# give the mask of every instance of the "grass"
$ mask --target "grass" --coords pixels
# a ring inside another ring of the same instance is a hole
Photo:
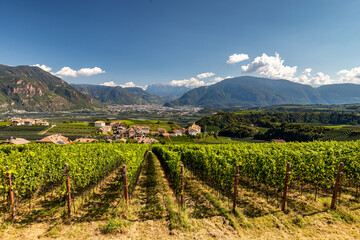
[[[212,144],[210,143],[215,144],[223,142],[213,136],[206,136],[202,138],[194,138],[194,141],[197,143],[205,143]]]
[[[160,141],[161,140],[165,141],[165,143],[180,144],[192,144],[196,143],[201,144],[211,144],[230,143],[239,143],[238,139],[234,140],[228,137],[219,137],[215,138],[214,136],[210,135],[208,135],[202,138],[197,138],[191,137],[187,135],[182,135],[184,136],[171,137],[170,139],[168,138],[160,137],[156,137],[156,139]]]
[[[182,135],[184,136],[171,137],[170,139],[165,137],[156,137],[156,138],[159,142],[160,140],[165,141],[165,143],[181,144],[185,144],[186,143],[191,144],[195,143],[194,139],[189,137],[190,136]]]
[[[182,211],[179,207],[174,204],[174,199],[172,196],[171,190],[167,184],[165,177],[161,173],[161,169],[159,160],[156,157],[151,151],[147,156],[148,171],[147,173],[151,175],[146,177],[151,181],[147,182],[150,183],[147,190],[151,200],[151,195],[155,196],[159,196],[158,192],[159,193],[163,194],[164,199],[162,204],[164,205],[165,209],[161,208],[161,200],[158,198],[154,201],[155,205],[155,209],[159,209],[163,211],[166,210],[170,224],[169,225],[169,230],[178,229],[191,229],[191,226],[187,217],[184,211]],[[163,212],[160,213],[164,214]]]
[[[6,122],[0,121],[0,126],[12,125],[11,124],[11,122]]]
[[[147,219],[159,219],[163,217],[165,210],[161,203],[161,199],[160,199],[159,195],[161,191],[158,181],[159,177],[155,165],[155,159],[152,153],[147,154],[146,158],[145,173],[146,177],[143,186],[145,190],[145,194],[146,204],[142,210],[140,214],[142,218]]]
[[[329,129],[340,129],[344,127],[348,127],[352,125],[331,125],[329,126],[322,126]]]
[[[177,229],[179,229],[188,230],[192,228],[192,226],[189,221],[188,217],[185,211],[182,210],[175,206],[172,199],[168,196],[166,196],[165,201],[166,209],[168,213],[170,222],[170,224],[169,226],[170,230]]]
[[[126,228],[127,228],[132,224],[129,221],[122,219],[109,218],[106,223],[102,226],[101,227],[101,232],[105,234],[113,234],[117,232],[124,232]]]

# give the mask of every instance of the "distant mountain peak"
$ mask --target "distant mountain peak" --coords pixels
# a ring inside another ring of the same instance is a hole
[[[162,97],[168,100],[174,100],[180,97],[186,92],[192,89],[184,86],[176,86],[168,84],[162,83],[158,83],[149,85],[148,86],[146,90],[148,93]]]

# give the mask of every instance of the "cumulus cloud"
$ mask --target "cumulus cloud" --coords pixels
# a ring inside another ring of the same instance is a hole
[[[193,77],[189,79],[177,80],[172,80],[170,83],[170,85],[175,86],[184,86],[190,88],[194,88],[202,86],[206,85],[205,84],[205,82],[196,78]]]
[[[211,81],[210,83],[200,79],[208,78],[216,75],[212,72],[205,72],[207,73],[202,73],[197,75],[196,77],[192,77],[188,79],[178,80],[172,80],[169,85],[174,86],[184,86],[188,88],[195,88],[203,86],[206,86],[215,83],[214,80],[215,79],[217,79],[219,81],[220,81],[224,79],[219,80],[219,77],[215,77],[214,79],[210,80]]]
[[[194,77],[188,78],[190,79],[176,80],[172,80],[169,85],[174,86],[184,86],[188,88],[195,88],[203,86],[208,86],[219,82],[225,79],[232,78],[231,76],[226,76],[228,77],[216,77],[212,79],[208,80],[208,82],[206,82],[202,80],[200,80]]]
[[[360,67],[356,67],[349,70],[342,70],[336,73],[340,76],[339,78],[339,82],[344,83],[354,83],[359,84],[360,82]]]
[[[360,76],[360,67],[349,70],[343,70],[337,73],[341,76],[340,80],[334,80],[328,75],[322,72],[318,72],[312,75],[312,68],[306,68],[300,75],[296,75],[297,71],[297,66],[289,66],[285,65],[283,60],[277,52],[274,56],[269,56],[264,53],[262,55],[255,58],[249,64],[241,66],[243,73],[256,73],[263,77],[266,77],[274,79],[284,79],[303,84],[311,85],[316,87],[321,85],[330,84],[341,81],[343,82],[356,81],[360,82],[360,79],[356,80],[356,76]]]
[[[119,86],[113,81],[109,81],[111,82],[104,82],[103,84],[99,84],[103,86],[108,86],[112,87]]]
[[[77,77],[77,72],[74,70],[68,67],[63,67],[61,70],[55,73],[56,75],[66,77]]]
[[[105,73],[105,71],[98,67],[90,68],[83,68],[78,70],[74,70],[69,67],[64,67],[59,71],[54,74],[59,76],[66,77],[73,77],[86,76],[90,76],[102,73]]]
[[[292,67],[284,65],[284,60],[280,58],[279,54],[275,52],[275,56],[269,56],[263,52],[262,56],[257,57],[250,63],[241,67],[243,72],[246,73],[253,73],[257,72],[258,73],[262,76],[277,79],[289,79],[293,78],[297,70],[297,66]]]
[[[296,80],[297,80],[297,82],[304,84],[309,84],[309,79],[311,75],[312,69],[310,68],[308,68],[304,70],[300,76],[298,76]]]
[[[211,72],[207,72],[205,73],[199,74],[198,73],[197,78],[201,79],[210,77],[215,75],[215,73]]]
[[[141,88],[144,90],[146,90],[148,85],[144,86],[140,86],[135,84],[132,82],[128,82],[122,85],[118,85],[124,88],[134,87]]]
[[[33,66],[38,67],[45,71],[49,72],[53,69],[52,68],[45,65],[36,64],[34,65],[30,65]]]
[[[225,79],[221,77],[215,77],[213,80],[213,82],[219,82]]]
[[[105,71],[98,67],[93,67],[95,68],[83,68],[77,71],[78,76],[89,76],[98,74],[103,73],[105,73]]]
[[[135,84],[132,82],[128,82],[124,84],[120,84],[120,85],[117,84],[113,81],[108,81],[110,82],[105,82],[99,85],[113,87],[120,86],[124,88],[134,87],[141,88],[144,90],[146,90],[148,85],[144,86],[140,86]]]
[[[244,61],[249,59],[249,56],[246,54],[234,54],[230,56],[229,57],[226,63],[229,64],[234,64],[239,62]]]
[[[228,76],[224,78],[222,77],[215,77],[211,82],[209,85],[217,83],[222,81],[226,79],[233,78],[232,76]]]
[[[320,72],[317,73],[309,79],[309,84],[313,86],[318,86],[322,85],[331,84],[335,82],[330,78],[330,76],[324,73]]]

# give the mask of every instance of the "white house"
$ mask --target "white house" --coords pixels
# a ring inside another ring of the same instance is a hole
[[[180,130],[174,130],[172,135],[176,137],[177,136],[182,136],[182,131]]]
[[[95,121],[94,124],[95,127],[104,127],[105,126],[105,122],[103,121]]]
[[[31,126],[35,124],[35,120],[33,119],[24,119],[23,122],[24,120],[24,125]]]
[[[194,123],[193,124],[193,125],[188,128],[188,134],[191,135],[196,135],[200,133],[201,133],[201,127],[197,125]]]
[[[189,129],[188,132],[189,135],[196,135],[199,133],[197,131],[193,129]]]
[[[23,120],[20,118],[12,118],[11,121],[13,126],[17,126],[24,125],[24,120]]]
[[[144,134],[149,134],[150,132],[150,127],[148,126],[133,126],[133,128],[136,132]]]

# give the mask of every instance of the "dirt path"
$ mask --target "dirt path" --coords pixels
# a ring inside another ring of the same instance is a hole
[[[185,194],[185,199],[186,211],[190,218],[194,223],[196,231],[195,239],[236,239],[240,237],[237,229],[233,227],[231,221],[236,221],[234,216],[228,213],[224,206],[224,203],[219,201],[213,194],[198,181],[194,175],[189,172],[186,172],[185,184],[184,188]]]

